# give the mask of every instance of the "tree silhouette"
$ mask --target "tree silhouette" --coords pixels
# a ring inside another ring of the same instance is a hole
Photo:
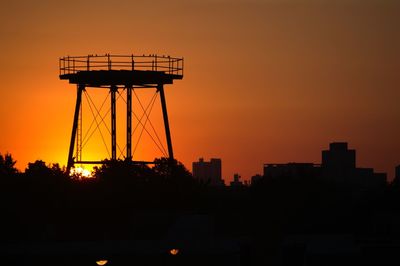
[[[45,162],[41,160],[37,160],[33,163],[28,163],[28,166],[25,171],[25,174],[29,176],[40,176],[44,177],[46,176],[50,176],[52,172],[51,168],[47,166]]]
[[[124,183],[136,183],[134,184],[142,183],[148,181],[150,177],[154,175],[153,171],[146,165],[134,163],[130,161],[118,160],[104,160],[102,165],[98,168],[95,168],[93,176],[103,181],[117,182]]]
[[[53,175],[58,176],[63,176],[67,175],[65,167],[61,168],[59,164],[57,163],[53,163],[55,164],[52,164],[50,168]]]
[[[3,156],[4,155],[0,154],[0,176],[9,176],[17,173],[18,171],[15,167],[16,161],[13,159],[11,154],[7,153]]]
[[[162,157],[164,158],[159,158],[154,161],[155,163],[153,169],[154,173],[162,178],[172,182],[179,181],[179,182],[184,181],[182,182],[189,181],[193,181],[192,175],[191,174],[185,167],[182,163],[177,161],[176,159],[172,160],[168,158]]]
[[[63,186],[70,178],[68,174],[66,173],[65,169],[61,168],[58,163],[46,165],[45,161],[40,160],[36,160],[36,161],[32,163],[28,163],[28,167],[26,168],[24,176],[26,177],[26,182],[34,182],[33,186],[34,185],[42,185],[46,184],[46,186]]]

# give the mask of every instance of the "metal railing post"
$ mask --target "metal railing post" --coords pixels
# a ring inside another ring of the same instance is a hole
[[[70,63],[69,57],[68,55],[67,65],[67,69],[68,69],[67,73],[70,74],[70,65],[69,61]]]

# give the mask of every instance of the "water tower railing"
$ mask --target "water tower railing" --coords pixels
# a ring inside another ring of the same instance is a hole
[[[59,75],[75,74],[81,71],[117,70],[127,70],[134,71],[132,70],[149,71],[159,71],[171,75],[183,76],[183,58],[176,58],[168,56],[150,55],[143,55],[139,56],[135,55],[115,55],[105,54],[105,55],[71,56],[63,57],[59,59]]]

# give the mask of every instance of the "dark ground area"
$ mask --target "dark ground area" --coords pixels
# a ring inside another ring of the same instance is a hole
[[[56,165],[49,167],[40,161],[30,164],[24,173],[19,173],[2,165],[0,169],[0,206],[1,216],[0,239],[0,256],[9,265],[95,265],[96,260],[107,256],[110,265],[394,265],[400,264],[400,211],[400,186],[398,181],[367,190],[323,180],[314,176],[263,178],[248,187],[212,187],[207,184],[196,182],[181,163],[160,159],[153,168],[136,165],[120,161],[108,162],[95,172],[96,178],[85,180],[72,179]],[[172,248],[180,249],[175,257],[169,253]]]

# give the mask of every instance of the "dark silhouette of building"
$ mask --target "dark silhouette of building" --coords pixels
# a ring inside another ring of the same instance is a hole
[[[259,174],[257,174],[251,177],[251,184],[255,184],[257,182],[262,179],[263,176]]]
[[[269,178],[289,177],[294,178],[300,178],[306,176],[318,176],[330,181],[344,184],[357,186],[363,190],[372,188],[386,184],[386,173],[375,173],[372,168],[356,168],[356,151],[353,149],[348,149],[348,144],[345,142],[333,142],[335,143],[330,143],[329,150],[322,150],[322,165],[311,163],[300,163],[274,164],[270,163],[264,164],[264,177]]]
[[[292,163],[282,164],[270,163],[264,164],[264,176],[268,178],[277,178],[285,176],[286,177],[292,177],[296,178],[298,177],[314,175],[319,172],[320,168],[320,166],[312,163],[298,163],[290,162]]]
[[[386,183],[386,173],[375,173],[372,168],[360,168],[356,167],[356,151],[352,149],[348,149],[348,146],[346,142],[335,142],[330,144],[330,149],[322,151],[322,158],[321,173],[323,178],[333,181],[350,185],[354,185],[358,186],[362,189],[370,189],[382,185]]]
[[[339,173],[346,172],[356,167],[356,151],[352,149],[350,151],[346,142],[335,142],[330,144],[330,150],[322,150],[322,167],[329,170],[329,172],[334,173]]]
[[[398,179],[400,178],[400,165],[398,165],[395,169],[395,178]]]
[[[217,158],[213,158],[208,162],[203,160],[205,159],[201,158],[200,158],[198,162],[193,162],[192,166],[193,176],[195,178],[203,182],[208,183],[213,186],[223,186],[224,182],[222,178],[222,166],[221,159]]]
[[[241,177],[239,174],[235,173],[234,176],[234,177],[233,181],[230,182],[230,186],[233,187],[242,187],[243,185],[244,184],[240,181]]]

